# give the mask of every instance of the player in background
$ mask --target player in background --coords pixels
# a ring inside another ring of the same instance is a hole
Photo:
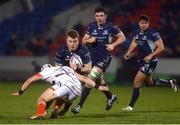
[[[77,72],[81,74],[86,75],[90,73],[92,66],[91,58],[90,53],[87,47],[81,43],[80,44],[79,37],[79,33],[75,30],[70,30],[66,35],[66,43],[61,46],[60,47],[57,51],[55,59],[55,65],[58,66],[70,66],[69,61],[72,55],[73,56],[75,54],[79,56],[81,58],[83,65],[81,68],[80,66],[70,67],[72,68]],[[58,111],[63,103],[63,100],[59,99],[57,100],[56,100],[54,108],[52,112],[51,118],[57,118],[57,115],[64,115],[68,110],[71,105],[71,104],[64,103],[64,107],[60,112]]]
[[[176,81],[173,79],[168,80],[160,79],[154,79],[152,78],[152,74],[154,71],[156,67],[157,63],[157,57],[164,49],[164,45],[159,33],[149,27],[150,23],[150,20],[148,16],[146,15],[141,15],[139,18],[138,25],[139,23],[139,29],[137,29],[134,35],[134,37],[130,46],[127,52],[124,56],[125,60],[129,59],[133,51],[136,47],[138,50],[138,58],[139,70],[136,75],[133,84],[133,89],[132,96],[130,102],[128,106],[122,109],[122,110],[127,111],[132,111],[135,104],[140,94],[141,86],[144,81],[148,86],[171,85],[175,92],[177,91]]]
[[[87,77],[79,74],[69,67],[65,66],[58,66],[54,67],[49,64],[47,64],[42,67],[41,72],[37,73],[37,74],[29,78],[24,82],[19,91],[16,92],[11,95],[17,96],[22,95],[33,82],[40,80],[44,80],[50,83],[52,86],[45,90],[38,99],[37,104],[37,113],[31,117],[29,118],[33,120],[36,119],[42,119],[46,114],[46,107],[47,103],[55,99],[59,98],[63,99],[66,103],[72,103],[72,101],[76,99],[81,93],[81,82],[79,81],[83,81],[89,87],[95,87],[99,89],[99,90],[106,91],[108,90],[108,88],[104,86],[97,86],[94,81],[93,81]]]
[[[88,25],[88,29],[83,38],[82,41],[85,44],[91,45],[90,51],[91,55],[92,63],[93,67],[89,75],[89,79],[90,78],[96,82],[96,84],[102,84],[106,86],[107,86],[107,84],[104,80],[103,77],[103,73],[105,72],[109,65],[111,61],[112,55],[111,57],[111,53],[114,49],[117,46],[125,41],[125,37],[121,30],[118,27],[107,21],[107,14],[104,8],[102,7],[97,7],[95,10],[95,16],[96,22],[93,22]],[[89,94],[91,89],[85,87],[82,93],[81,99],[80,100],[77,106],[71,110],[75,114],[80,112],[80,110],[82,107]],[[106,92],[104,92],[107,98],[108,99],[107,104],[105,109],[108,110],[112,107],[113,103],[117,100],[117,96],[113,95],[110,90]],[[114,38],[116,38],[116,41],[112,42],[113,37]]]

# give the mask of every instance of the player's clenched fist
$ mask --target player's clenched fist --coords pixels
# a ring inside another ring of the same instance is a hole
[[[96,37],[91,37],[89,40],[90,43],[95,43],[96,41]]]

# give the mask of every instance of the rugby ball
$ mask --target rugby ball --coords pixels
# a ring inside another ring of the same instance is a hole
[[[78,68],[81,68],[83,65],[82,59],[80,58],[81,57],[75,54],[74,54],[70,57],[70,61],[75,64],[76,64]]]

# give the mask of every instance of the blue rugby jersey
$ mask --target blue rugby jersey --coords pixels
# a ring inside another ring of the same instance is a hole
[[[160,39],[160,37],[159,33],[154,30],[149,28],[150,29],[148,29],[145,31],[143,32],[139,30],[141,29],[136,30],[134,34],[134,37],[137,44],[138,50],[138,56],[139,60],[143,60],[144,58],[145,57],[149,55],[150,54],[155,51],[156,47],[155,42]],[[154,57],[153,60],[158,58]]]
[[[89,50],[88,49],[84,44],[83,46],[80,42],[79,46],[75,52],[73,52],[73,53],[68,50],[67,44],[63,44],[58,50],[56,54],[55,61],[56,63],[64,66],[69,66],[69,62],[70,58],[73,54],[79,55],[81,57],[83,64],[86,64],[91,63],[91,59]]]
[[[88,25],[88,29],[86,33],[87,34],[93,37],[96,37],[96,42],[92,44],[91,49],[90,48],[92,61],[94,63],[99,62],[111,55],[106,49],[106,46],[104,45],[111,43],[112,39],[112,37],[117,35],[122,32],[121,31],[117,26],[112,24],[113,23],[107,22],[102,26],[100,28],[97,24],[97,22],[93,22]]]

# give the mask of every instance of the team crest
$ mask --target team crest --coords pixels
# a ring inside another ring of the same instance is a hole
[[[103,35],[108,35],[108,30],[105,30],[103,33]]]

